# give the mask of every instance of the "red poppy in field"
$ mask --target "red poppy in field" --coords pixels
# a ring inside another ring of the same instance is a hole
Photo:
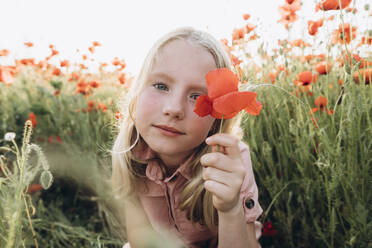
[[[318,26],[319,27],[317,23],[313,21],[309,20],[308,23],[308,33],[313,36],[317,34],[318,30]]]
[[[34,44],[31,42],[25,42],[24,45],[28,47],[33,47]]]
[[[271,83],[273,83],[274,84],[278,73],[276,72],[269,72],[268,75],[270,79]]]
[[[277,232],[277,231],[272,224],[272,222],[271,221],[267,221],[264,225],[262,235],[263,236],[274,237]]]
[[[233,30],[232,39],[233,41],[237,41],[238,40],[243,39],[246,33],[244,26],[243,28],[236,28]]]
[[[323,18],[322,18],[317,21],[313,21],[309,20],[308,23],[308,33],[313,36],[317,34],[318,30],[318,28],[322,26],[323,24]]]
[[[121,62],[118,57],[115,57],[111,63],[112,63],[112,65],[116,66],[120,65]]]
[[[356,33],[357,27],[355,26],[351,27],[349,23],[344,23],[344,25],[341,24],[339,25],[339,29],[333,31],[332,44],[336,44],[339,43],[344,44],[345,41],[348,45],[350,42],[350,41],[356,38]]]
[[[9,67],[1,66],[0,67],[0,82],[3,82],[5,85],[9,85],[13,83],[14,81],[14,71],[12,71]]]
[[[81,63],[80,65],[79,63],[79,66],[81,70],[88,69],[88,68],[85,64]]]
[[[97,107],[99,109],[104,113],[107,111],[107,106],[105,104],[101,103],[99,103]]]
[[[250,15],[248,14],[243,14],[243,18],[244,20],[248,20],[250,17]]]
[[[29,118],[26,120],[30,120],[32,124],[32,127],[35,128],[37,124],[37,122],[36,115],[32,112],[30,113],[29,114]]]
[[[61,144],[63,143],[61,137],[58,135],[56,135],[55,138],[57,141],[58,142]]]
[[[351,11],[354,15],[355,14],[359,11],[355,8],[348,7],[347,9],[346,7],[346,12],[350,13]]]
[[[278,73],[279,72],[284,71],[287,76],[289,73],[289,71],[287,67],[284,66],[286,65],[278,65],[277,68]]]
[[[92,46],[87,49],[93,54],[95,52],[95,48],[96,47]]]
[[[298,17],[296,13],[301,7],[301,0],[296,0],[292,1],[287,1],[283,6],[279,6],[278,9],[281,16],[281,19],[277,22],[285,24],[285,26],[288,30],[289,24],[294,22],[297,21]]]
[[[257,93],[246,91],[239,92],[238,87],[239,79],[233,72],[226,68],[221,68],[208,72],[206,79],[208,95],[202,95],[197,98],[195,105],[194,112],[202,117],[210,114],[214,117],[220,119],[223,117],[225,119],[229,119],[233,117],[243,109],[251,115],[259,115],[262,105],[257,99],[256,101]]]
[[[314,108],[312,109],[312,113],[314,113],[318,111],[319,110],[323,112],[327,112],[329,115],[334,113],[333,110],[328,110],[327,107],[327,98],[322,96],[320,96],[315,99],[315,105],[319,107],[318,108]]]
[[[331,10],[336,10],[340,9],[340,1],[341,3],[341,8],[343,9],[347,7],[348,7],[352,0],[325,0],[317,4],[315,10],[317,11],[322,10],[326,11]]]
[[[353,78],[354,76],[354,81],[357,83],[359,83],[359,75],[363,81],[364,79],[364,83],[367,84],[371,84],[372,78],[372,68],[367,68],[365,69],[361,69],[358,71],[354,72]]]
[[[250,40],[254,40],[258,38],[259,38],[257,34],[254,34],[250,36],[249,39]]]
[[[59,51],[58,51],[54,49],[52,49],[52,53],[51,56],[55,56],[59,54]]]
[[[58,68],[54,68],[53,72],[51,73],[56,76],[60,76],[61,74],[61,70]]]
[[[361,39],[361,43],[362,45],[367,44],[368,45],[372,45],[372,36],[368,37],[363,36]]]
[[[78,73],[76,72],[72,72],[70,76],[69,81],[75,81],[79,80],[80,77]]]
[[[93,80],[94,81],[90,81],[89,84],[89,86],[93,88],[98,88],[100,85],[98,82]]]
[[[63,60],[60,62],[60,66],[63,67],[69,67],[70,64],[68,60]]]
[[[126,80],[126,74],[125,73],[121,73],[119,77],[118,78],[120,84],[125,84]]]
[[[0,56],[8,56],[9,52],[7,49],[4,49],[0,50]]]
[[[120,118],[121,120],[122,116],[120,112],[115,112],[115,119],[119,120]]]
[[[255,29],[257,26],[251,23],[247,23],[245,27],[245,28],[247,34]]]
[[[35,64],[35,59],[33,58],[23,58],[25,59],[17,60],[16,61],[17,66],[19,64],[21,64],[27,66],[34,66]]]
[[[317,79],[317,74],[314,74],[310,71],[304,71],[299,73],[297,79],[303,86],[308,85],[311,83],[315,83]]]
[[[42,188],[41,184],[33,184],[29,185],[26,192],[29,194],[32,194],[41,190]]]
[[[101,46],[101,43],[97,41],[93,41],[93,46]]]
[[[331,64],[326,61],[320,61],[322,62],[318,62],[315,67],[316,71],[320,74],[326,74],[330,72],[328,71],[330,71],[332,67]]]
[[[312,46],[310,44],[305,42],[301,39],[295,39],[297,40],[293,40],[291,43],[292,46],[295,47],[308,47]]]

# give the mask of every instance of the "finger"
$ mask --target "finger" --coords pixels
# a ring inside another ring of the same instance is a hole
[[[228,186],[229,184],[229,182],[233,181],[232,179],[231,173],[221,170],[211,167],[204,167],[202,173],[202,177],[205,181],[210,180],[215,181],[217,182]]]
[[[208,153],[203,155],[200,159],[200,163],[205,167],[211,167],[224,171],[228,172],[232,172],[233,171],[231,167],[231,165],[233,161],[225,155],[221,153],[217,152],[213,153]]]
[[[207,190],[211,193],[217,197],[221,199],[225,198],[227,195],[231,195],[231,193],[228,186],[225,185],[221,183],[212,180],[208,180],[204,182],[204,186],[206,190]]]
[[[223,146],[217,145],[213,145],[212,148],[212,152],[219,152],[224,154],[228,154],[226,152],[226,148]]]
[[[233,157],[240,157],[239,139],[231,135],[222,133],[220,133],[209,137],[206,139],[206,143],[211,146],[215,145],[219,145],[225,147],[225,153]]]

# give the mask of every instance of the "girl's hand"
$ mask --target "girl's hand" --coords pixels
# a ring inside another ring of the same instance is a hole
[[[240,206],[240,192],[243,181],[246,174],[246,170],[241,157],[241,153],[238,145],[240,141],[236,138],[227,134],[216,134],[206,139],[206,143],[213,146],[212,152],[206,154],[201,157],[201,164],[204,166],[202,176],[205,181],[204,186],[207,190],[213,194],[213,204],[216,209],[221,212],[228,212],[233,210]],[[220,152],[216,150],[218,144]]]

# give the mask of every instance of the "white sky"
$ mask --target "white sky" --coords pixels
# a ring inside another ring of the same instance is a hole
[[[0,0],[0,24],[0,49],[8,49],[11,53],[8,59],[0,58],[0,64],[8,64],[10,59],[34,57],[38,59],[42,59],[50,54],[49,44],[54,44],[60,53],[54,62],[64,59],[74,61],[80,60],[82,54],[90,54],[87,49],[94,41],[98,41],[102,44],[91,57],[100,62],[109,62],[116,56],[127,61],[127,72],[136,73],[140,66],[146,54],[156,39],[172,29],[181,26],[191,26],[208,31],[217,38],[226,38],[230,39],[233,28],[244,26],[246,22],[242,17],[243,13],[248,13],[252,16],[248,21],[259,26],[257,30],[262,39],[268,43],[276,42],[278,38],[287,38],[287,33],[282,24],[276,23],[279,18],[278,6],[283,4],[286,0],[182,0],[84,0]],[[322,16],[321,11],[315,14],[314,9],[315,4],[313,0],[302,0],[303,5],[298,14],[302,19],[297,23],[298,27],[295,32],[299,36],[292,39],[301,38],[307,34],[307,19],[316,20]],[[23,43],[27,41],[34,42],[34,47],[26,48]],[[358,6],[363,6],[370,0],[356,0]],[[81,49],[78,54],[76,49]]]

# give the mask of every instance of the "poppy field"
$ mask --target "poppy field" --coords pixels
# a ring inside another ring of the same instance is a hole
[[[315,0],[313,6],[319,17],[306,20],[303,34],[295,34],[291,31],[300,19],[301,0],[281,0],[279,21],[288,34],[288,39],[278,39],[265,42],[276,43],[276,47],[268,47],[260,38],[260,25],[251,21],[251,13],[242,13],[242,24],[231,31],[231,37],[222,38],[221,42],[233,62],[233,70],[240,80],[239,90],[254,91],[263,107],[257,116],[242,114],[241,123],[244,141],[249,145],[263,213],[259,220],[263,225],[260,243],[262,247],[372,247],[372,193],[371,189],[372,175],[372,31],[371,26],[372,10],[370,5],[358,6],[351,0]],[[119,99],[135,81],[135,76],[127,71],[125,59],[116,57],[107,62],[94,61],[94,52],[105,44],[93,40],[86,53],[80,53],[83,63],[66,60],[53,44],[49,45],[50,53],[45,59],[18,58],[11,64],[4,64],[1,59],[11,56],[13,51],[0,47],[0,247],[121,247],[125,241],[116,214],[116,202],[110,190],[111,150],[121,116],[118,110]],[[259,42],[257,55],[252,55],[251,44]],[[92,72],[87,64],[96,63],[98,69]],[[34,43],[27,41],[23,45],[33,50]],[[165,247],[157,244],[155,240],[152,247]]]

